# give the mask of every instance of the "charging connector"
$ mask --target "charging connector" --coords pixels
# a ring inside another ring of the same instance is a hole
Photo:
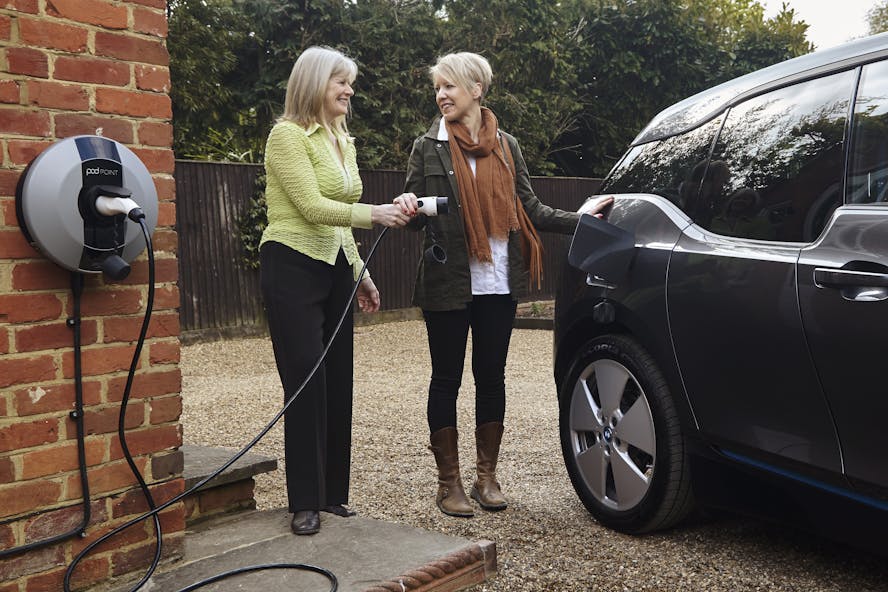
[[[419,205],[418,212],[431,216],[445,215],[449,213],[448,197],[434,196],[426,196],[417,200]]]
[[[96,198],[94,203],[96,212],[105,216],[112,216],[123,214],[135,222],[146,217],[138,203],[131,199],[131,192],[125,188],[106,185],[99,185],[89,188],[90,196]]]
[[[105,216],[111,216],[123,214],[135,222],[145,217],[145,215],[137,203],[133,200],[129,198],[100,196],[96,200],[96,211]]]

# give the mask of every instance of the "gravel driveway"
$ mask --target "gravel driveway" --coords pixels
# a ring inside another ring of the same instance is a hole
[[[356,367],[351,506],[364,516],[411,525],[477,540],[489,539],[497,542],[499,576],[475,591],[774,591],[778,590],[855,592],[888,591],[888,561],[781,527],[729,516],[637,539],[601,528],[586,512],[573,491],[561,459],[557,430],[557,409],[551,372],[552,335],[549,331],[515,330],[508,364],[506,428],[498,475],[511,505],[501,513],[478,512],[472,520],[446,517],[435,508],[436,475],[425,422],[425,396],[430,370],[422,321],[407,321],[355,328]],[[269,340],[262,338],[189,345],[182,348],[184,440],[189,443],[241,448],[274,414],[283,400]],[[470,484],[473,476],[473,391],[468,359],[459,412],[464,483]],[[257,479],[257,498],[260,509],[286,506],[282,470]],[[278,457],[282,450],[282,429],[276,426],[258,446],[258,452]]]

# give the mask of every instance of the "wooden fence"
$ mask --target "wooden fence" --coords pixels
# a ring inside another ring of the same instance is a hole
[[[179,242],[179,286],[181,298],[180,319],[183,341],[263,333],[266,329],[259,285],[259,272],[246,264],[238,224],[249,208],[249,202],[255,191],[255,178],[263,171],[260,165],[177,160],[175,169],[177,226]],[[382,297],[382,309],[388,311],[409,308],[416,267],[421,250],[421,233],[391,230],[379,245],[369,266]],[[562,209],[575,210],[585,197],[595,193],[600,183],[599,179],[534,177],[532,181],[537,196],[545,203]],[[570,240],[570,236],[542,233],[545,272],[542,289],[531,294],[529,300],[549,300],[553,298],[558,277]],[[365,190],[363,201],[369,203],[387,203],[403,189],[404,171],[360,171]],[[382,229],[369,230],[355,229],[354,234],[362,253],[365,257]]]

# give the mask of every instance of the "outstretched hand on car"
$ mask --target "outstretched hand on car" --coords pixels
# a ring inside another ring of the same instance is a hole
[[[591,198],[581,205],[577,212],[581,214],[589,214],[599,218],[603,218],[606,210],[614,203],[614,196],[602,196]]]

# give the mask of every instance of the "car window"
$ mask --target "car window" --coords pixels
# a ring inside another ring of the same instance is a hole
[[[652,193],[666,198],[690,214],[689,208],[694,206],[711,146],[721,122],[719,117],[682,135],[633,147],[607,178],[601,188],[600,193]]]
[[[841,204],[844,157],[844,133],[857,71],[848,71],[782,88],[750,99],[734,107],[729,111],[705,176],[700,196],[702,208],[693,216],[697,223],[719,234],[753,239],[795,242],[811,242],[820,234],[833,210]]]
[[[847,203],[879,203],[888,204],[888,62],[880,62],[868,65],[863,68],[856,101],[853,121],[850,165],[846,196]]]

